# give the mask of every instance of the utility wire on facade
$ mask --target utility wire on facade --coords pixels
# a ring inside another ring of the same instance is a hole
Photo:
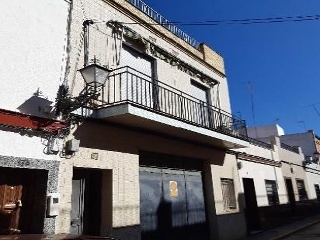
[[[320,15],[300,15],[296,16],[292,16],[276,17],[261,18],[243,19],[239,19],[219,20],[215,20],[193,21],[168,21],[161,23],[150,23],[147,25],[169,25],[173,24],[178,25],[195,25],[204,26],[208,25],[211,26],[220,25],[227,24],[225,25],[231,24],[235,24],[239,25],[244,24],[264,24],[273,23],[294,22],[311,21],[315,21],[320,20]],[[142,23],[132,22],[123,22],[123,24],[133,25],[134,24],[140,24]]]

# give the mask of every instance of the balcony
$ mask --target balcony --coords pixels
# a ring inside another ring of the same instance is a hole
[[[148,130],[188,140],[196,141],[202,143],[228,149],[244,147],[248,146],[246,127],[245,121],[237,118],[226,112],[207,103],[197,99],[162,82],[154,80],[150,77],[129,67],[123,67],[113,71],[108,80],[98,100],[95,101],[96,109],[91,116],[108,121]]]

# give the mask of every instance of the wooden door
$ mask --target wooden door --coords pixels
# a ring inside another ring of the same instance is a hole
[[[83,225],[84,215],[83,217],[84,209],[84,197],[85,179],[81,179],[75,180],[73,178],[72,183],[72,199],[71,220],[71,225],[70,232],[71,234],[82,235],[83,233]]]
[[[102,176],[101,171],[97,170],[81,169],[77,169],[75,168],[73,173],[72,186],[71,218],[70,233],[78,235],[100,235],[101,217],[101,182]]]
[[[22,199],[22,192],[23,188],[22,185],[16,184],[3,184],[1,185],[0,186],[0,234],[15,234],[20,232],[19,227],[20,213],[20,209],[22,206],[21,197]]]

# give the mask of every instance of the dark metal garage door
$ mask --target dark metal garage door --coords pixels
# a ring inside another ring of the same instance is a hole
[[[183,170],[174,170],[162,168],[146,167],[140,167],[140,215],[143,240],[155,239],[168,240],[195,240],[204,240],[209,238],[206,219],[203,188],[201,171]]]

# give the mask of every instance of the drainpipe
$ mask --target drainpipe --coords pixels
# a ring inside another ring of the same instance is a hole
[[[272,160],[275,161],[274,154],[275,151],[278,151],[278,147],[280,146],[280,140],[277,136],[273,136],[271,140],[272,148],[270,150]],[[275,178],[277,189],[279,189],[279,187],[277,175],[276,170],[276,166],[273,166],[275,177]]]

